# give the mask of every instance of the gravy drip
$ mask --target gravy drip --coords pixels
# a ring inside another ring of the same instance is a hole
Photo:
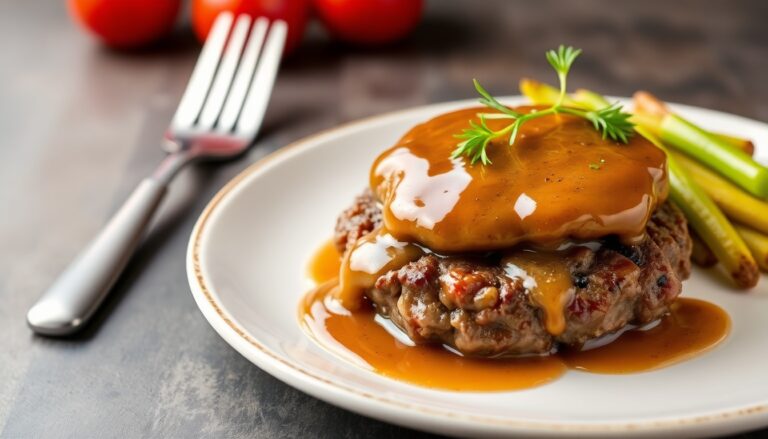
[[[417,259],[424,254],[423,250],[414,244],[398,241],[386,229],[379,229],[357,240],[352,248],[345,255],[337,272],[339,279],[339,287],[334,294],[346,309],[357,310],[362,304],[364,291],[372,286],[379,277],[391,270],[395,270]],[[335,254],[338,260],[338,253]]]
[[[502,259],[502,264],[508,277],[521,279],[525,288],[530,292],[532,300],[541,307],[545,315],[544,323],[548,332],[555,336],[559,335],[564,332],[566,326],[565,309],[573,297],[575,291],[568,268],[561,252],[521,250],[511,253]]]

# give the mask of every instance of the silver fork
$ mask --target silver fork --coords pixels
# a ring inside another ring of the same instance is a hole
[[[143,180],[97,236],[67,268],[28,312],[26,321],[35,332],[47,335],[67,335],[76,332],[84,325],[106,296],[132,255],[165,194],[168,184],[183,166],[195,160],[236,157],[248,148],[260,127],[279,65],[287,31],[287,24],[280,20],[270,22],[264,18],[253,19],[245,14],[236,18],[230,13],[221,13],[213,25],[170,126],[164,135],[163,147],[168,153],[153,175]]]

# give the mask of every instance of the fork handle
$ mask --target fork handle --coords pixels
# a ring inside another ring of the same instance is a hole
[[[147,177],[138,186],[122,206],[90,244],[65,270],[30,310],[27,315],[27,323],[36,333],[48,335],[68,335],[74,333],[84,325],[106,296],[132,255],[148,226],[153,215],[166,193],[167,180]]]

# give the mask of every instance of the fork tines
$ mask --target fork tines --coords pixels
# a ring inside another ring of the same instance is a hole
[[[281,58],[287,32],[287,24],[281,20],[270,21],[263,17],[255,19],[245,13],[235,17],[231,12],[224,12],[218,16],[208,36],[171,124],[171,132],[178,134],[185,132],[214,132],[252,139],[261,124]]]

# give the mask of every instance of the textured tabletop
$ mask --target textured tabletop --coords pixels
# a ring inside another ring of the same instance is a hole
[[[34,337],[25,324],[24,313],[144,175],[162,158],[158,142],[184,87],[200,46],[184,31],[154,50],[119,54],[100,47],[69,22],[62,0],[0,1],[0,425],[0,437],[136,438],[141,437],[406,437],[420,434],[359,416],[307,396],[269,376],[240,356],[213,331],[196,307],[187,287],[184,261],[187,240],[196,217],[220,186],[249,164],[292,141],[349,120],[421,104],[474,97],[471,80],[475,76],[496,94],[515,94],[521,75],[555,81],[542,53],[563,42],[585,49],[569,81],[569,86],[593,88],[612,95],[627,95],[637,89],[648,88],[667,100],[717,109],[768,121],[768,1],[750,1],[473,1],[430,0],[424,22],[410,39],[387,49],[360,50],[331,43],[319,28],[312,28],[302,48],[283,64],[260,138],[249,154],[237,162],[188,168],[175,182],[153,229],[94,321],[81,336],[65,340]]]

